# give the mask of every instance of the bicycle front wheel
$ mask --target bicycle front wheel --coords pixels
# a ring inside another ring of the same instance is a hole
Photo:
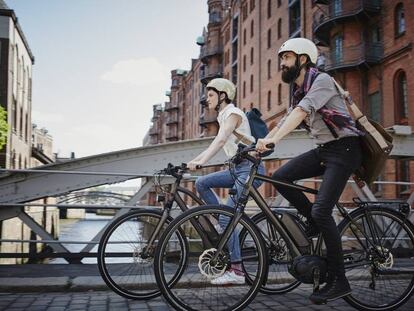
[[[214,226],[221,217],[233,217],[234,212],[233,208],[216,205],[208,205],[192,209],[182,214],[170,224],[160,239],[160,243],[156,250],[154,267],[157,281],[164,296],[173,307],[179,310],[241,310],[255,297],[265,276],[266,255],[263,241],[255,226],[247,216],[242,216],[234,232],[246,231],[246,238],[240,249],[243,259],[245,272],[253,282],[245,282],[244,278],[230,281],[220,285],[216,284],[218,278],[225,275],[230,267],[230,256],[228,250],[224,249],[219,252],[217,248],[221,238]],[[173,285],[168,283],[168,276],[182,269],[183,263],[178,261],[174,254],[178,251],[180,246],[174,237],[180,231],[184,231],[189,245],[188,257],[181,276]],[[206,222],[210,222],[210,226],[206,226]],[[239,239],[234,240],[240,243]]]
[[[346,219],[340,224],[339,231],[341,235],[344,255],[346,274],[352,289],[352,294],[344,298],[348,303],[361,310],[394,310],[406,302],[412,294],[414,289],[414,234],[413,225],[398,212],[385,208],[361,208],[350,214],[354,222]]]
[[[163,225],[162,223],[160,232],[155,236],[152,244],[149,244],[149,240],[154,235],[154,231],[161,219],[162,214],[161,211],[138,210],[130,212],[114,220],[105,231],[99,244],[98,255],[98,267],[102,277],[106,284],[116,293],[126,298],[138,300],[154,298],[161,294],[155,280],[153,266],[154,252],[160,236],[172,219],[170,216]],[[180,245],[180,249],[183,253],[177,255],[183,261],[186,257],[186,253],[187,247],[183,235],[177,232],[181,236],[174,236]],[[171,282],[178,278],[181,271],[177,270],[168,281]]]

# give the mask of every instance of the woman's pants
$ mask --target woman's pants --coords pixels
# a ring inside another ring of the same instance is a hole
[[[195,184],[200,197],[208,204],[220,204],[219,198],[211,188],[231,188],[236,190],[236,194],[235,197],[230,196],[227,200],[227,205],[233,208],[242,192],[244,184],[247,180],[252,164],[249,160],[244,160],[235,166],[234,173],[239,182],[235,182],[234,178],[231,174],[229,169],[212,173],[198,178]],[[241,262],[241,257],[239,237],[239,233],[237,228],[230,237],[227,246],[230,253],[230,259],[232,263]],[[220,227],[224,230],[230,221],[230,217],[221,216],[219,220]],[[261,181],[255,179],[253,186],[256,188],[260,186]],[[263,174],[264,172],[264,168],[262,164],[258,167],[258,173]]]

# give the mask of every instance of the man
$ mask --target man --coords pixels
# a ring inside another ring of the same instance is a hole
[[[209,110],[215,110],[219,112],[217,119],[219,124],[219,130],[217,135],[209,147],[186,165],[193,170],[209,161],[222,148],[229,158],[233,157],[237,151],[237,145],[240,141],[246,144],[252,143],[256,140],[252,136],[247,116],[231,102],[235,99],[236,89],[233,83],[227,79],[217,78],[209,82],[207,86],[207,104]],[[196,182],[196,188],[202,199],[208,204],[220,204],[219,200],[211,188],[232,188],[236,190],[237,197],[241,194],[244,183],[247,179],[251,168],[251,164],[248,160],[244,160],[235,166],[233,177],[229,169],[209,174],[198,178]],[[240,251],[239,236],[239,232],[236,230],[231,236],[227,246],[230,253],[230,269],[221,276],[210,281],[215,285],[245,284],[245,277],[241,265],[242,260]],[[217,232],[221,233],[225,229],[229,222],[229,217],[224,219],[220,218]],[[227,201],[227,206],[234,207],[236,199],[229,197]],[[264,173],[264,166],[259,166],[259,172]],[[261,185],[259,181],[254,184],[255,188]],[[235,182],[235,176],[238,182]]]
[[[278,54],[281,59],[282,75],[282,80],[286,83],[292,84],[292,100],[287,114],[281,121],[264,139],[260,139],[257,144],[257,149],[262,152],[267,150],[266,144],[272,143],[276,144],[284,137],[300,125],[308,130],[315,139],[317,147],[291,160],[274,173],[272,178],[288,182],[322,175],[323,179],[313,205],[301,191],[277,187],[279,192],[295,206],[307,219],[308,227],[306,231],[309,236],[313,236],[321,232],[327,248],[328,274],[327,284],[321,289],[310,296],[310,300],[318,305],[351,294],[351,289],[345,275],[341,240],[332,213],[334,205],[338,201],[350,175],[361,163],[361,152],[359,140],[360,132],[355,128],[355,124],[350,116],[345,103],[336,90],[333,80],[328,74],[319,72],[315,67],[318,52],[314,42],[304,38],[295,38],[287,41],[280,47]]]

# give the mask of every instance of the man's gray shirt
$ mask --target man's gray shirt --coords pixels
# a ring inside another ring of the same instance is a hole
[[[335,138],[323,120],[321,114],[317,112],[320,108],[324,107],[330,110],[334,110],[342,114],[349,115],[349,112],[343,99],[337,90],[331,77],[325,73],[320,73],[316,78],[308,92],[296,107],[299,107],[303,110],[308,113],[308,115],[305,120],[310,129],[310,134],[315,140],[316,144],[323,144],[347,136],[357,136],[359,135],[349,129],[345,128],[335,130],[338,136],[339,137]],[[278,124],[277,127],[281,127],[287,117],[295,107],[289,107],[287,114],[282,119]]]

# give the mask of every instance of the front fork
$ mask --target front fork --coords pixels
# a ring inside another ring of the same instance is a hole
[[[154,243],[162,228],[166,222],[169,216],[170,212],[170,207],[166,206],[163,211],[163,213],[158,223],[157,224],[155,229],[151,235],[146,246],[144,247],[142,251],[141,256],[143,259],[147,259],[149,257],[153,257],[154,251],[155,248]],[[166,205],[169,203],[167,201]]]

